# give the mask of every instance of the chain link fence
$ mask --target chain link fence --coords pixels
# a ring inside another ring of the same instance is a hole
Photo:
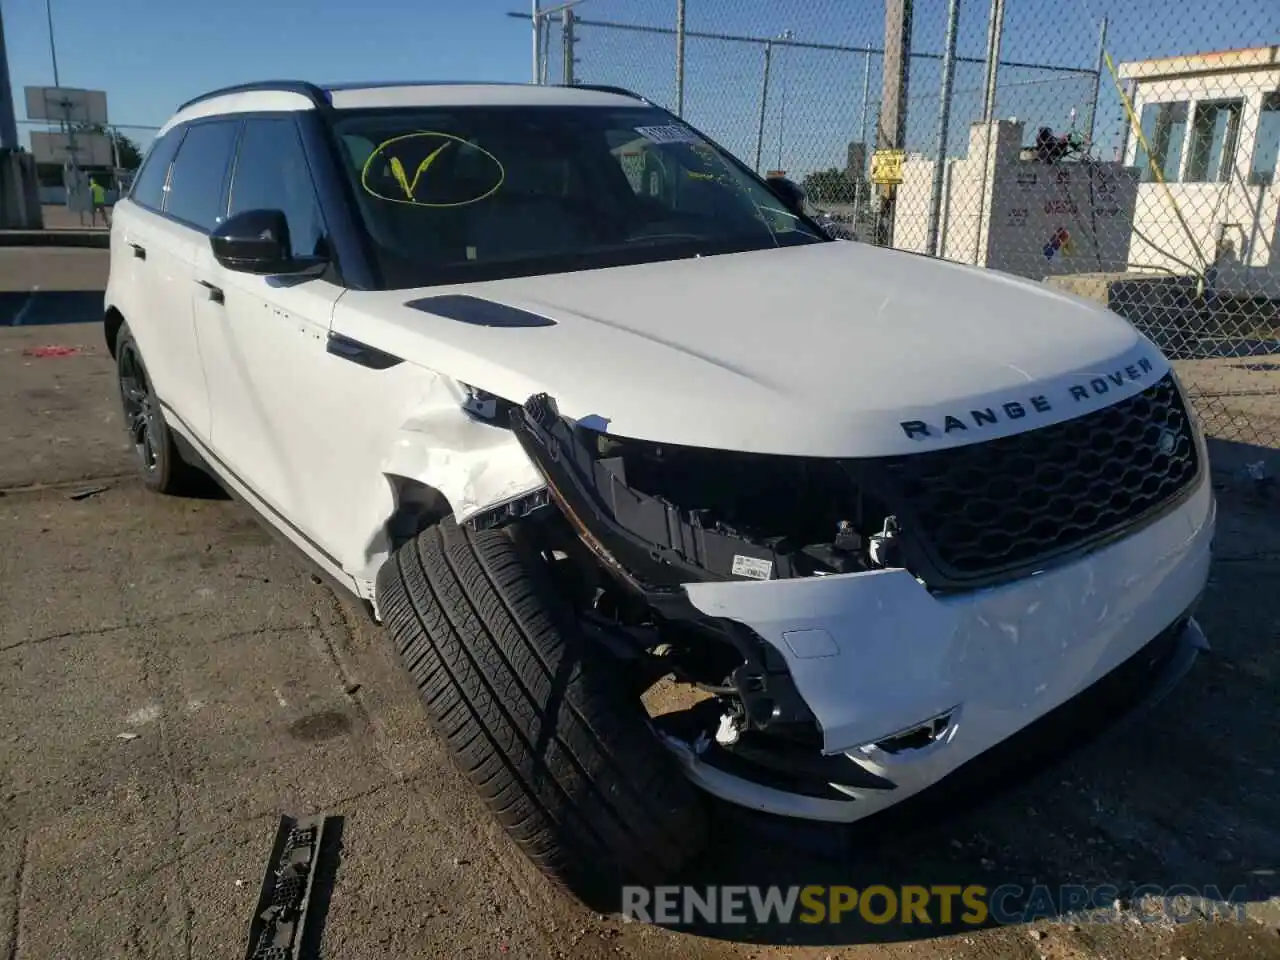
[[[763,174],[782,173],[803,185],[811,203],[843,236],[1017,274],[1099,301],[1132,321],[1173,358],[1208,431],[1222,440],[1280,449],[1280,178],[1280,8],[1274,0],[1238,0],[1230,9],[1193,0],[1172,0],[1164,5],[1128,0],[865,0],[780,0],[768,5],[715,0],[587,0],[544,15],[542,81],[622,85],[678,113]]]

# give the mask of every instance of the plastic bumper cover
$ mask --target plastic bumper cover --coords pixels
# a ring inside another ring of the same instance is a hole
[[[714,795],[755,809],[790,816],[833,821],[854,821],[905,800],[1039,721],[1076,716],[1063,706],[1090,700],[1125,678],[1123,701],[1162,694],[1188,669],[1204,637],[1188,614],[1207,581],[1215,508],[1206,478],[1176,509],[1127,537],[1068,563],[1009,584],[963,594],[935,596],[904,570],[761,582],[690,583],[684,586],[693,605],[705,614],[742,621],[783,655],[796,686],[822,728],[825,754],[844,754],[868,772],[894,783],[892,791],[835,786],[846,799],[833,800],[784,791],[737,777],[700,760],[692,750],[676,748],[689,776]],[[937,736],[923,746],[891,752],[875,744],[934,717],[947,718]]]

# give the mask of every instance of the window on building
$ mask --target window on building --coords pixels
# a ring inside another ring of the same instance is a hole
[[[164,209],[169,215],[205,231],[211,231],[222,219],[222,204],[226,173],[239,127],[238,119],[195,123],[187,131],[173,165],[168,188],[168,199]]]
[[[1200,101],[1196,106],[1185,180],[1192,182],[1226,182],[1233,174],[1242,100]]]
[[[1178,181],[1188,117],[1188,102],[1150,103],[1144,106],[1141,119],[1142,134],[1152,153],[1148,156],[1140,141],[1138,148],[1137,165],[1141,171],[1141,179],[1145,182],[1156,181],[1156,170],[1166,182]]]
[[[1280,155],[1280,92],[1271,92],[1264,97],[1256,134],[1255,147],[1248,182],[1252,185],[1270,186],[1274,184],[1277,170],[1278,155]]]

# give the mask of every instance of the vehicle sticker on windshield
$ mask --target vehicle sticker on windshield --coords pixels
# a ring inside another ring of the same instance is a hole
[[[690,128],[680,125],[662,125],[635,128],[637,133],[646,139],[656,144],[684,143],[699,144],[703,142]]]
[[[434,131],[418,131],[389,139],[376,146],[363,165],[360,181],[365,192],[382,200],[430,208],[458,207],[477,202],[491,196],[500,189],[505,179],[505,168],[494,155],[476,144],[451,134]],[[438,176],[438,170],[445,165],[454,170],[460,161],[468,167],[465,180],[454,176]],[[467,184],[460,192],[460,183]]]

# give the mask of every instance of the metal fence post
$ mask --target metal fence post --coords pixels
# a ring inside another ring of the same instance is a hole
[[[541,23],[540,4],[539,0],[531,0],[532,50],[532,83],[537,84],[541,82]]]
[[[763,79],[759,115],[754,168],[757,174],[760,172],[765,120],[768,97],[772,51],[773,44],[771,40],[765,43],[764,52],[764,62]]]
[[[984,134],[983,163],[980,173],[981,183],[978,202],[977,222],[975,227],[972,263],[979,266],[979,255],[982,249],[983,221],[985,217],[988,171],[990,163],[991,135],[996,101],[1000,51],[1003,30],[1004,0],[991,0],[991,9],[988,32],[983,113]]]
[[[996,100],[1000,52],[1002,40],[1004,13],[1004,0],[991,0],[991,8],[988,32],[985,75],[984,80],[984,101],[982,118],[985,123],[990,123],[994,114]]]
[[[685,70],[686,10],[686,0],[677,0],[676,17],[676,90],[675,112],[677,116],[683,117],[684,103]]]
[[[943,56],[937,136],[927,226],[926,252],[935,256],[939,255],[939,223],[941,208],[944,169],[946,162],[948,135],[955,67],[955,54],[957,39],[959,11],[959,0],[949,0],[947,29]]]
[[[869,49],[864,56],[864,69],[858,143],[862,146],[863,158],[862,168],[857,172],[857,176],[854,182],[854,223],[855,231],[862,217],[863,186],[866,174],[867,139],[866,135],[871,69],[871,52]]]

